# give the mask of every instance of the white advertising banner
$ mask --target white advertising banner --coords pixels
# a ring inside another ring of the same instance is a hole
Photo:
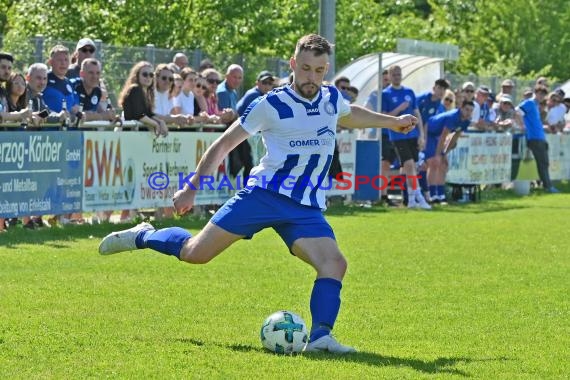
[[[459,184],[494,184],[510,181],[512,146],[512,136],[509,134],[485,133],[465,133],[458,140],[457,147],[448,154],[449,169],[446,180],[448,183]]]
[[[212,132],[172,132],[165,138],[155,138],[152,134],[144,132],[84,132],[84,178],[83,207],[84,211],[168,207],[172,205],[171,199],[173,195],[196,168],[197,163],[206,150],[220,134]],[[223,163],[211,177],[204,178],[196,198],[197,205],[225,202],[233,192],[235,184],[221,181],[225,178],[226,163]]]

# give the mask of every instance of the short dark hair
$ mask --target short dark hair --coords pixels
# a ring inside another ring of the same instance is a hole
[[[474,107],[474,102],[470,100],[464,100],[462,103],[461,107],[463,107],[467,105]]]
[[[358,88],[357,88],[353,86],[349,86],[347,90],[354,93],[356,95],[360,94],[359,93],[359,92]]]
[[[444,79],[437,79],[435,82],[435,86],[438,86],[444,89],[449,89],[450,87],[450,85],[448,81]]]
[[[329,55],[332,53],[332,49],[333,45],[327,40],[323,37],[319,35],[315,34],[309,34],[300,38],[297,43],[295,51],[295,57],[302,51],[312,51],[318,56],[325,54]]]
[[[14,59],[12,55],[8,53],[0,52],[0,60],[7,60],[11,62],[12,64],[14,61]]]
[[[340,76],[342,77],[337,78],[334,82],[335,87],[338,87],[339,83],[344,82],[350,83],[350,79],[349,78],[345,76]]]
[[[542,92],[544,95],[548,94],[548,90],[546,86],[542,85],[539,84],[534,87],[534,93]]]

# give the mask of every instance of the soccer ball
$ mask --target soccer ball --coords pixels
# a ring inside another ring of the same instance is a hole
[[[288,354],[302,352],[308,341],[308,335],[306,325],[302,318],[296,314],[289,311],[279,311],[266,318],[262,326],[260,336],[262,344],[266,349],[279,354]]]

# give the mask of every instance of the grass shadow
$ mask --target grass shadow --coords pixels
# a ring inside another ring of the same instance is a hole
[[[425,360],[381,355],[376,353],[368,352],[357,352],[357,353],[342,355],[336,355],[328,353],[306,353],[298,354],[310,360],[324,361],[347,362],[363,364],[371,366],[379,366],[406,367],[422,373],[429,374],[443,373],[447,374],[458,375],[464,377],[472,377],[469,373],[453,367],[459,364],[466,364],[476,362],[501,361],[511,360],[505,357],[495,358],[474,359],[463,357],[441,357],[434,360]],[[221,346],[237,352],[262,352],[270,354],[268,351],[261,347],[241,344]]]

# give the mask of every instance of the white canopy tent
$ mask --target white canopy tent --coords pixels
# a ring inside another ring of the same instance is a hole
[[[386,53],[381,53],[382,61],[382,67],[386,69],[393,65],[397,65],[401,67],[403,76],[403,84],[413,89],[417,95],[423,92],[430,90],[436,80],[443,77],[444,72],[443,63],[444,59],[388,52]],[[352,85],[359,89],[359,94],[355,103],[361,105],[365,104],[371,92],[378,89],[378,81],[381,76],[381,70],[379,73],[379,63],[380,53],[374,53],[360,57],[340,70],[335,77],[345,76],[350,79]]]

